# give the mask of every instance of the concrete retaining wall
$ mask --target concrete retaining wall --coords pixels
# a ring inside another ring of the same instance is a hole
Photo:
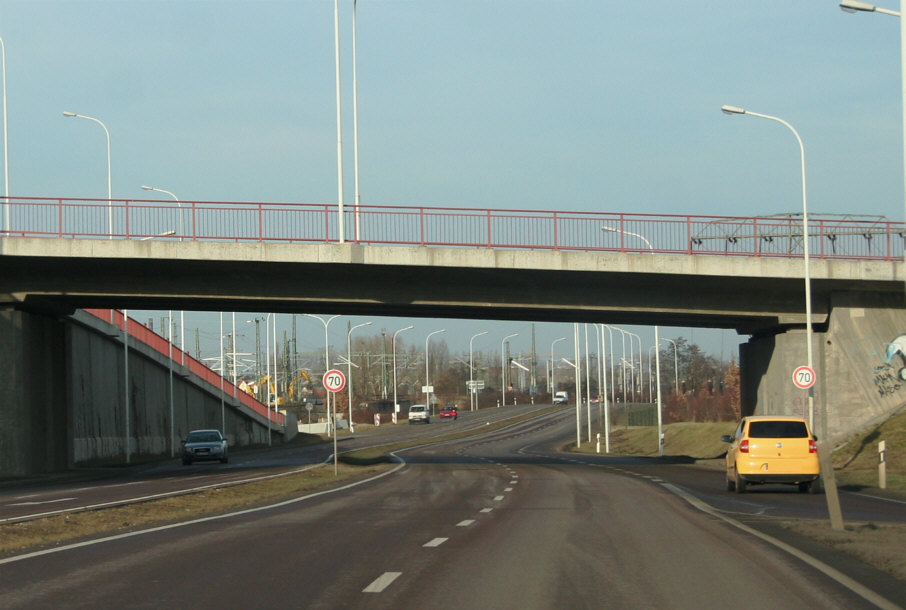
[[[269,429],[267,419],[241,405],[234,397],[219,391],[178,365],[172,368],[170,359],[131,337],[128,345],[128,381],[122,331],[82,311],[65,320],[12,310],[0,312],[0,397],[0,476],[20,476],[52,471],[92,462],[120,462],[179,454],[181,442],[189,430],[204,428],[223,429],[232,447],[284,441],[283,427]],[[297,433],[295,418],[289,415],[287,421],[288,439]]]

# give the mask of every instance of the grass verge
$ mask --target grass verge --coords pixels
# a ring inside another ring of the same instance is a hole
[[[5,556],[36,549],[57,546],[102,535],[110,535],[207,516],[225,513],[235,509],[275,502],[333,486],[340,482],[346,483],[390,469],[390,464],[376,464],[363,467],[340,464],[335,477],[332,465],[321,465],[306,471],[252,483],[219,488],[157,500],[103,509],[70,513],[34,520],[0,525],[0,555]]]
[[[65,544],[104,535],[110,535],[207,516],[225,513],[231,510],[276,502],[370,476],[390,469],[391,452],[431,442],[452,440],[499,429],[549,412],[558,408],[552,408],[532,412],[472,430],[450,433],[427,439],[381,445],[363,450],[341,454],[336,477],[331,465],[322,465],[305,471],[251,483],[228,486],[151,501],[103,509],[69,513],[23,522],[0,525],[0,557]],[[305,439],[299,442],[306,443],[311,439]]]

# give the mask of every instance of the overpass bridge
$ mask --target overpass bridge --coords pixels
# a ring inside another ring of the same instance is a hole
[[[337,207],[329,204],[125,201],[17,198],[8,200],[6,229],[0,238],[0,305],[17,315],[58,316],[89,307],[257,311],[640,324],[728,328],[753,337],[742,347],[743,408],[747,411],[803,413],[807,398],[788,380],[794,367],[805,362],[804,243],[809,246],[814,342],[818,373],[816,402],[829,416],[824,438],[876,421],[906,403],[906,358],[887,350],[906,329],[904,302],[903,224],[874,217],[810,217],[806,235],[801,216],[727,217],[381,206],[351,206],[344,213],[349,235],[337,235]]]
[[[81,307],[208,310],[236,310],[561,321],[611,322],[731,328],[750,335],[805,323],[802,216],[725,217],[376,206],[355,206],[346,213],[353,239],[337,236],[337,206],[320,204],[185,202],[10,199],[10,227],[0,245],[0,301],[17,308],[66,311]],[[903,303],[903,224],[867,217],[813,217],[808,228],[814,324],[827,324],[833,294],[845,293],[854,305],[872,308]]]

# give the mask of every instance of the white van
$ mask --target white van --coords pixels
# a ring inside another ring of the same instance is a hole
[[[413,405],[409,407],[408,417],[409,425],[418,422],[430,423],[429,411],[427,405]]]

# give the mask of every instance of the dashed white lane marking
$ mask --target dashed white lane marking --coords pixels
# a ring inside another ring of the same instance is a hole
[[[400,572],[386,572],[369,585],[361,592],[365,593],[379,593],[383,591],[395,580],[403,573]]]
[[[433,539],[427,543],[422,546],[431,548],[440,546],[449,539],[445,537],[439,537]]]
[[[502,501],[504,498],[504,496],[500,495],[494,497],[494,501]]]
[[[462,521],[457,524],[458,527],[467,527],[475,523],[475,520],[471,519],[467,519]]]
[[[509,492],[513,490],[513,488],[512,487],[508,487],[504,489],[504,492]]]
[[[480,513],[489,513],[493,511],[493,508],[487,507],[489,508],[485,508],[481,509]]]
[[[511,480],[510,483],[510,485],[513,485],[517,484],[517,481],[515,480]]]

